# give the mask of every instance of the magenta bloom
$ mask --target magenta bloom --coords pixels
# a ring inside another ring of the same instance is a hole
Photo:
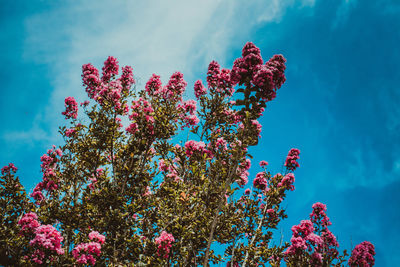
[[[96,96],[100,82],[99,73],[98,69],[93,66],[93,65],[89,63],[90,64],[84,64],[82,67],[82,75],[83,85],[86,86],[86,93],[87,91],[89,98],[93,98]]]
[[[207,90],[202,83],[201,80],[199,80],[195,82],[194,87],[195,96],[198,100],[203,94],[204,96],[207,92]]]
[[[185,143],[186,153],[188,157],[192,156],[195,152],[199,152],[202,153],[206,152],[206,146],[204,142],[199,142],[192,140],[190,140]]]
[[[367,241],[364,241],[356,246],[353,250],[350,258],[348,262],[350,266],[373,266],[375,262],[374,256],[375,254],[375,248],[373,244]]]
[[[286,160],[285,165],[287,169],[293,171],[298,167],[300,166],[298,162],[297,161],[299,158],[300,150],[295,148],[292,148],[289,152],[287,157]]]
[[[260,161],[259,165],[261,166],[259,167],[264,167],[268,165],[268,162],[263,160],[264,161]]]
[[[218,62],[214,61],[211,61],[209,65],[207,75],[207,80],[208,86],[209,88],[218,86],[217,85],[219,80],[220,70],[220,66]]]
[[[155,243],[158,245],[157,254],[157,255],[161,257],[168,258],[169,256],[170,250],[172,246],[172,244],[175,240],[172,234],[170,234],[165,231],[163,231],[159,237],[155,239]]]
[[[35,250],[31,257],[33,262],[41,264],[46,260],[46,257],[49,253],[53,255],[60,255],[64,254],[64,250],[61,245],[63,238],[59,232],[51,225],[40,225],[35,230],[35,236],[29,243]],[[52,256],[48,258],[52,261],[56,260],[56,258]]]
[[[119,67],[117,59],[111,56],[110,55],[104,63],[104,65],[102,69],[102,81],[105,83],[109,82],[112,77],[116,75],[118,75],[118,71]]]
[[[122,68],[122,74],[120,78],[121,84],[124,89],[128,89],[132,86],[131,85],[135,83],[135,81],[133,77],[133,71],[132,67],[128,66],[126,66]]]
[[[295,178],[293,173],[288,173],[282,178],[281,182],[278,183],[278,187],[285,187],[283,188],[288,189],[292,191],[295,189],[295,188],[293,184],[295,182]]]
[[[66,110],[61,114],[65,115],[66,119],[70,118],[77,119],[78,105],[76,101],[73,97],[67,97],[65,100],[65,104]]]
[[[153,74],[146,84],[145,87],[146,92],[150,95],[148,96],[153,96],[159,94],[162,87],[162,83],[159,75]]]
[[[89,239],[99,243],[102,244],[104,244],[105,240],[105,236],[100,234],[97,231],[93,231],[89,233]]]
[[[101,246],[99,243],[95,242],[91,242],[87,243],[82,243],[78,245],[73,249],[72,254],[78,264],[88,264],[95,265],[96,261],[95,255],[96,256],[100,256],[101,252]]]
[[[264,172],[259,172],[256,176],[256,177],[253,182],[253,186],[258,189],[263,190],[265,190],[266,189],[268,184],[267,179]]]
[[[13,163],[9,163],[8,167],[7,165],[2,168],[1,167],[1,172],[4,176],[6,173],[13,172],[15,173],[17,170],[17,169]]]
[[[171,75],[171,76],[169,81],[164,90],[164,97],[168,99],[172,99],[172,98],[176,99],[180,99],[185,90],[187,83],[183,78],[183,74],[180,72],[176,72]]]
[[[20,220],[18,221],[18,225],[20,225],[21,229],[21,233],[31,233],[35,232],[35,229],[40,226],[40,224],[37,220],[37,218],[38,218],[36,214],[32,212],[31,212],[24,214]]]

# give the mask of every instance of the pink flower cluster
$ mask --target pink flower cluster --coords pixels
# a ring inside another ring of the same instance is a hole
[[[216,87],[219,79],[218,79],[220,72],[220,67],[219,63],[215,61],[211,61],[208,68],[207,77],[208,88],[215,87]]]
[[[57,179],[55,169],[62,155],[62,151],[59,149],[55,149],[55,146],[53,146],[53,149],[49,149],[46,154],[45,154],[40,158],[42,163],[41,168],[43,175],[42,181],[38,183],[31,194],[31,197],[35,199],[36,204],[40,204],[43,199],[44,201],[44,196],[42,192],[44,190],[51,192],[57,189],[58,187],[57,183]]]
[[[128,66],[126,66],[122,68],[122,74],[120,78],[121,86],[122,84],[123,89],[129,89],[135,82],[133,75],[133,71],[132,67]]]
[[[231,71],[228,69],[224,69],[220,70],[220,66],[217,61],[212,61],[209,65],[207,75],[207,79],[208,87],[210,88],[214,88],[216,92],[217,92],[225,96],[225,95],[230,96],[234,93],[234,89],[231,80]]]
[[[237,124],[237,123],[241,122],[242,118],[241,116],[236,113],[238,112],[232,109],[225,109],[223,112],[223,113],[226,117],[226,118],[229,122],[229,123],[233,124]]]
[[[121,93],[123,89],[122,85],[120,80],[114,80],[112,81],[111,81],[106,84],[103,83],[99,88],[98,94],[95,96],[96,101],[103,105],[106,101],[112,104],[113,105],[115,110],[118,111],[122,111],[126,113],[128,111],[128,107],[126,106],[122,107],[122,104],[120,100],[121,98]]]
[[[252,126],[255,128],[256,134],[257,132],[258,137],[261,137],[261,133],[262,125],[256,120],[251,120],[251,122]]]
[[[43,264],[45,260],[47,260],[46,256],[50,256],[48,258],[51,262],[57,259],[52,255],[61,255],[65,253],[61,245],[63,238],[60,233],[51,225],[41,225],[37,220],[37,215],[31,212],[24,215],[18,222],[21,227],[21,233],[28,237],[34,236],[32,240],[28,243],[34,248],[34,252],[31,256],[32,261],[38,264]]]
[[[63,238],[59,232],[51,225],[42,225],[38,227],[37,227],[35,231],[35,238],[30,241],[30,245],[36,248],[36,250],[42,251],[46,250],[49,251],[49,250],[59,255],[60,255],[64,254],[64,250],[61,246],[61,242],[63,241]],[[39,259],[33,259],[33,261],[39,264],[41,264],[43,260],[43,258]]]
[[[71,129],[67,129],[65,132],[65,136],[70,137],[71,137],[75,134],[76,130],[75,128],[69,128]]]
[[[180,111],[179,115],[181,119],[183,124],[181,128],[187,127],[191,127],[197,125],[199,121],[198,117],[195,115],[197,102],[194,100],[189,100],[183,102],[177,106],[178,110]]]
[[[194,88],[195,96],[198,100],[203,94],[204,96],[207,92],[207,90],[202,83],[202,81],[201,80],[197,80],[194,85]]]
[[[286,189],[288,189],[292,191],[295,189],[294,185],[293,185],[295,181],[295,178],[293,173],[289,173],[284,176],[283,176],[282,180],[278,183],[278,187],[282,187]]]
[[[164,90],[164,98],[169,99],[173,99],[180,100],[184,92],[187,85],[187,83],[183,78],[183,74],[180,72],[176,72],[171,75],[171,76],[169,81]]]
[[[326,211],[327,209],[325,204],[319,202],[312,204],[312,208],[313,210],[311,214],[310,213],[310,218],[313,223],[320,225],[324,228],[327,228],[331,223],[328,216],[326,215]]]
[[[250,159],[243,159],[243,160],[237,169],[237,174],[239,177],[236,181],[240,187],[242,187],[248,183],[248,178],[249,174],[248,170],[249,170],[251,166],[251,162]]]
[[[79,244],[73,249],[72,254],[78,264],[88,264],[95,265],[96,261],[95,255],[96,257],[100,256],[101,252],[101,245],[104,244],[105,240],[105,236],[100,234],[96,231],[92,231],[89,235],[89,239],[93,241],[92,242],[84,243]]]
[[[202,153],[200,154],[206,153],[210,153],[206,148],[205,142],[199,141],[190,140],[185,143],[186,154],[189,158],[190,157],[195,153]]]
[[[326,215],[326,205],[319,203],[315,203],[313,206],[313,211],[310,215],[310,220],[302,221],[300,225],[294,226],[292,227],[293,235],[291,241],[291,245],[285,252],[286,257],[288,257],[308,251],[310,254],[314,248],[314,253],[311,254],[311,259],[313,266],[322,266],[322,262],[324,257],[331,259],[331,260],[336,259],[339,254],[337,248],[339,245],[336,238],[328,228],[330,224],[329,219]]]
[[[91,64],[86,64],[82,66],[82,73],[83,85],[86,86],[86,91],[89,97],[95,100],[102,105],[106,102],[111,103],[116,111],[126,113],[128,108],[127,106],[122,106],[121,99],[121,94],[126,93],[135,82],[132,71],[132,67],[128,66],[122,68],[122,74],[120,78],[114,79],[118,72],[119,67],[117,59],[110,56],[104,63],[102,70],[102,79],[99,78],[99,71]]]
[[[171,100],[176,101],[181,100],[184,92],[187,85],[186,81],[183,78],[183,74],[180,72],[174,72],[171,76],[167,85],[163,87],[159,75],[153,74],[146,84],[145,89],[149,96],[157,96],[162,98]]]
[[[260,49],[255,46],[251,41],[245,44],[242,50],[242,58],[239,58],[234,61],[234,65],[231,73],[231,77],[233,84],[242,84],[249,80],[252,74],[254,68],[264,63],[263,62],[260,52]]]
[[[104,63],[104,65],[102,69],[102,81],[105,83],[109,82],[112,77],[119,74],[118,73],[119,67],[117,59],[111,56],[110,55]]]
[[[101,82],[99,77],[99,73],[97,68],[95,68],[92,64],[88,63],[89,64],[84,64],[82,67],[82,75],[83,85],[86,86],[86,93],[87,91],[89,97],[92,98],[96,97],[97,92],[97,88]]]
[[[72,254],[78,264],[88,264],[95,265],[96,261],[95,255],[96,256],[100,256],[101,252],[101,246],[99,243],[95,242],[91,242],[87,243],[82,243],[78,245],[73,249]]]
[[[353,250],[350,258],[348,262],[350,266],[366,266],[364,267],[373,266],[375,262],[374,256],[375,254],[375,248],[373,244],[367,241],[365,241],[355,246]]]
[[[32,212],[30,212],[25,214],[24,214],[20,220],[18,221],[18,225],[20,225],[22,234],[30,234],[34,233],[35,229],[40,226],[40,224],[37,220],[37,218],[38,218],[36,214]]]
[[[73,97],[67,97],[65,100],[65,104],[66,110],[61,114],[65,115],[66,119],[72,118],[75,119],[77,118],[78,110],[78,105],[76,101]]]
[[[164,172],[168,174],[165,176],[171,178],[176,182],[181,181],[181,179],[178,174],[177,170],[177,166],[174,164],[177,162],[178,158],[175,158],[172,164],[167,163],[162,159],[159,160],[159,170]]]
[[[253,182],[253,186],[258,189],[263,190],[267,189],[268,185],[268,181],[265,173],[264,172],[261,172],[257,173],[256,177]]]
[[[264,161],[260,161],[259,165],[261,166],[259,167],[264,167],[268,165],[268,162],[263,160]]]
[[[149,80],[147,82],[145,86],[145,89],[149,96],[153,96],[157,95],[161,93],[162,85],[162,83],[159,75],[153,74]]]
[[[11,172],[15,173],[17,170],[17,169],[13,163],[9,163],[9,165],[7,165],[1,168],[1,173],[4,175]]]
[[[293,232],[291,240],[291,244],[288,248],[284,253],[286,256],[290,255],[294,255],[297,253],[301,253],[307,250],[311,251],[312,249],[311,244],[315,244],[319,245],[322,244],[322,239],[318,236],[313,233],[314,231],[313,223],[309,220],[302,220],[300,224],[292,227],[292,232]]]
[[[247,42],[243,48],[242,53],[242,57],[235,60],[231,73],[231,81],[233,85],[238,84],[242,84],[251,82],[255,86],[259,88],[264,100],[269,101],[275,98],[276,94],[276,90],[280,88],[285,81],[284,70],[285,72],[285,63],[286,61],[282,55],[275,55],[267,62],[263,65],[263,61],[260,53],[260,49],[250,42]]]
[[[132,112],[129,117],[132,121],[132,122],[126,129],[126,131],[132,134],[135,134],[139,129],[139,125],[143,125],[145,132],[151,135],[154,135],[154,123],[155,121],[153,115],[154,111],[150,103],[146,100],[141,97],[137,100],[132,101],[132,105],[131,108]]]
[[[175,240],[172,234],[167,233],[166,231],[162,231],[161,235],[155,239],[155,243],[158,245],[157,254],[159,257],[168,258],[170,253],[170,250],[172,246],[172,244]]]
[[[293,171],[298,167],[300,166],[298,162],[297,161],[300,157],[299,158],[300,151],[299,149],[293,148],[289,151],[289,152],[285,162],[285,165],[287,169]]]
[[[219,150],[222,151],[226,151],[227,149],[227,142],[223,137],[219,137],[214,143],[209,143],[209,148],[214,152]]]

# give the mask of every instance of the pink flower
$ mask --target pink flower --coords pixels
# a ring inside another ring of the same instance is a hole
[[[264,161],[260,161],[259,165],[261,166],[259,167],[264,167],[268,165],[268,162],[267,162],[263,160]]]
[[[295,188],[293,184],[295,182],[295,178],[293,173],[288,173],[282,178],[281,182],[278,183],[278,187],[282,187],[286,189],[293,191]]]
[[[251,124],[255,127],[256,132],[259,138],[260,136],[261,138],[260,132],[261,134],[262,125],[256,120],[251,120]]]
[[[133,135],[138,131],[138,127],[136,123],[131,123],[126,129],[127,132]]]
[[[311,256],[312,264],[312,266],[318,267],[322,266],[322,262],[323,260],[321,254],[315,251]]]
[[[260,49],[257,47],[251,42],[247,42],[243,48],[242,51],[242,56],[248,68],[251,69],[258,65],[264,64],[260,53]]]
[[[88,236],[90,240],[95,240],[93,241],[97,242],[101,244],[104,244],[105,240],[105,236],[100,234],[96,231],[91,231],[93,232],[90,232]]]
[[[286,160],[285,165],[287,169],[293,171],[298,167],[300,166],[298,162],[297,161],[299,158],[300,151],[297,149],[296,148],[292,148],[289,152],[287,157]]]
[[[194,87],[195,96],[198,100],[203,94],[204,96],[207,92],[207,90],[202,83],[202,82],[203,81],[199,80],[195,82]]]
[[[364,241],[356,246],[353,250],[351,254],[351,256],[348,262],[350,266],[373,266],[375,262],[374,256],[375,254],[375,248],[373,244],[367,241]]]
[[[7,165],[2,168],[1,167],[1,172],[4,176],[7,173],[11,172],[15,173],[17,170],[17,169],[13,163],[9,163],[8,167]]]
[[[329,217],[326,214],[326,209],[327,211],[326,205],[319,202],[312,204],[313,211],[310,215],[310,218],[313,223],[320,224],[323,228],[327,228],[332,223],[329,221]]]
[[[259,172],[256,176],[256,177],[253,182],[253,186],[258,189],[263,190],[267,189],[268,183],[265,173],[261,172]]]
[[[132,67],[128,66],[126,66],[122,68],[122,74],[120,78],[121,84],[124,89],[125,90],[129,90],[130,86],[135,83],[135,81],[133,77],[133,71]]]
[[[118,71],[119,67],[117,59],[111,56],[110,55],[104,63],[104,65],[102,69],[102,81],[105,83],[109,82],[112,77],[116,75],[118,75]]]
[[[219,79],[220,69],[220,65],[215,61],[211,61],[211,62],[209,65],[207,75],[207,80],[208,86],[209,88],[214,87],[217,85]]]
[[[101,252],[101,246],[99,243],[95,242],[91,242],[87,243],[83,243],[79,244],[73,249],[72,254],[78,264],[88,264],[95,265],[96,261],[95,255],[96,256],[100,256]]]
[[[243,58],[237,58],[234,62],[233,67],[231,73],[231,81],[232,85],[240,84],[244,83],[245,80],[249,72],[249,71],[247,68],[247,66]]]
[[[35,236],[29,243],[35,250],[31,257],[33,262],[40,264],[46,259],[46,256],[53,255],[60,255],[64,254],[64,250],[61,245],[63,238],[59,232],[51,225],[41,225],[36,228],[34,232]],[[56,259],[52,256],[49,256],[50,261],[54,261]]]
[[[162,231],[161,235],[157,238],[156,237],[155,242],[158,246],[157,253],[157,255],[161,257],[168,258],[169,256],[170,250],[172,246],[172,244],[175,240],[172,234],[167,233],[166,231]]]
[[[252,74],[263,62],[260,52],[260,49],[250,42],[245,44],[242,50],[242,58],[235,59],[231,73],[231,79],[232,85],[238,84],[242,84],[252,77]]]
[[[65,104],[66,110],[61,114],[65,115],[66,119],[70,118],[77,119],[78,105],[76,101],[73,97],[67,97],[65,100]]]
[[[260,66],[259,66],[253,77],[252,82],[253,84],[261,89],[262,94],[262,98],[267,101],[273,100],[276,97],[275,86],[273,82],[273,74],[271,70],[264,65]]]
[[[89,97],[93,99],[96,96],[100,82],[99,73],[97,69],[93,65],[89,63],[90,64],[84,64],[82,67],[82,75],[83,85],[86,86],[86,93],[87,91]]]
[[[191,157],[194,153],[198,152],[202,153],[206,152],[205,146],[206,147],[205,143],[200,141],[201,142],[193,141],[195,140],[190,140],[185,143],[186,153],[188,157]]]
[[[169,81],[165,88],[164,97],[168,99],[180,99],[185,90],[185,89],[187,85],[186,81],[184,81],[182,72],[176,72],[171,75],[171,76]]]
[[[278,90],[286,80],[284,73],[284,72],[286,68],[285,64],[286,60],[282,55],[274,55],[265,65],[272,71],[273,77],[273,81],[274,85]]]
[[[159,75],[153,74],[146,84],[145,86],[146,92],[150,95],[148,96],[153,96],[159,94],[162,86],[162,83]]]
[[[21,227],[21,233],[25,234],[28,233],[34,233],[36,228],[40,226],[40,224],[37,220],[37,218],[38,218],[36,214],[32,212],[30,212],[25,214],[24,214],[20,220],[18,221],[18,225],[22,226]]]
[[[71,129],[67,129],[65,132],[65,134],[68,138],[69,137],[73,136],[76,131],[74,128],[69,128]]]

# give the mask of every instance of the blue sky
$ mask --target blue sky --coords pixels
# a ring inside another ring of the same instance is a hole
[[[262,139],[258,147],[252,149],[256,161],[268,160],[272,171],[279,171],[289,148],[296,147],[301,150],[301,166],[296,173],[296,190],[290,193],[286,205],[289,218],[280,225],[284,231],[284,240],[290,240],[290,226],[308,217],[313,203],[319,201],[327,204],[333,232],[337,235],[342,248],[349,248],[366,239],[376,245],[376,266],[400,265],[400,232],[400,106],[400,69],[398,65],[400,58],[400,2],[385,0],[323,0],[217,1],[80,1],[1,1],[0,10],[1,79],[0,118],[0,165],[15,162],[23,184],[30,190],[40,179],[40,156],[53,144],[59,145],[63,143],[56,130],[62,123],[63,99],[71,95],[81,101],[86,97],[80,81],[81,65],[90,62],[99,67],[109,54],[117,57],[122,65],[131,65],[142,87],[153,72],[160,74],[165,82],[175,70],[182,71],[189,84],[187,96],[193,97],[192,86],[194,81],[200,78],[204,81],[208,63],[215,58],[224,67],[230,68],[246,42],[251,41],[258,45],[265,60],[277,53],[282,53],[287,59],[287,82],[280,90],[276,99],[269,104],[261,122],[263,126]],[[254,161],[252,175],[259,171]]]

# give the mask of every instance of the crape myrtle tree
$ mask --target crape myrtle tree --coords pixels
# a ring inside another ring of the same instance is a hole
[[[273,244],[273,234],[279,222],[287,216],[281,205],[287,193],[294,190],[294,171],[299,165],[299,149],[291,149],[286,159],[283,173],[271,173],[265,161],[261,161],[258,174],[248,182],[252,156],[247,149],[258,144],[262,125],[257,121],[262,115],[267,103],[275,98],[277,91],[285,81],[285,58],[277,54],[264,63],[258,48],[251,42],[243,47],[242,56],[235,60],[232,69],[222,69],[215,60],[209,64],[205,86],[199,79],[194,85],[195,100],[184,100],[183,95],[187,85],[181,72],[174,73],[166,85],[162,85],[160,77],[153,74],[142,91],[136,88],[132,67],[123,67],[120,76],[118,61],[111,56],[106,60],[101,73],[91,64],[82,65],[83,84],[90,100],[78,104],[73,97],[66,98],[64,115],[69,126],[60,127],[60,132],[65,140],[65,146],[51,148],[41,158],[42,179],[28,197],[15,174],[17,170],[13,163],[2,168],[0,192],[1,213],[0,242],[0,264],[8,266],[69,266],[73,265],[126,266],[207,266],[213,264],[225,264],[229,266],[280,266],[284,261],[287,266],[373,266],[374,246],[367,241],[357,245],[348,261],[346,252],[339,253],[337,240],[328,228],[331,223],[326,214],[326,206],[321,203],[314,203],[309,220],[304,220],[292,228],[293,235],[289,243]]]

